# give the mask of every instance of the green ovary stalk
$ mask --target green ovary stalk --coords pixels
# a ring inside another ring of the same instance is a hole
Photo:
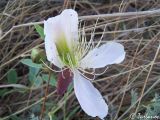
[[[71,67],[76,67],[78,65],[78,61],[76,57],[74,48],[77,46],[73,43],[71,46],[72,48],[69,47],[65,38],[63,34],[58,40],[56,43],[57,50],[60,58],[64,65],[73,68]]]

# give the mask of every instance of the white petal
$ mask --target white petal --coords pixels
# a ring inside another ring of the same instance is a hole
[[[49,20],[44,21],[44,26],[45,42],[45,48],[48,61],[49,61],[60,68],[64,66],[62,65],[59,57],[58,56],[57,47],[56,49],[55,42],[57,38],[58,38],[60,29],[55,29],[60,27],[58,27],[58,24],[60,17],[58,14],[58,16],[47,19]]]
[[[95,48],[92,50],[81,60],[80,65],[83,68],[99,68],[107,66],[105,65],[116,64],[121,63],[123,61],[125,57],[125,53],[123,45],[119,44],[121,43],[111,42],[107,42],[109,43],[104,44],[98,48]]]
[[[44,31],[45,35],[49,35],[50,36],[54,38],[52,40],[56,41],[54,42],[56,42],[63,34],[66,39],[69,46],[70,46],[72,40],[78,40],[78,16],[77,12],[71,9],[67,9],[63,11],[60,15],[50,18],[46,21],[44,23]]]
[[[69,43],[72,41],[70,40],[78,40],[78,16],[77,12],[71,9],[68,9],[64,10],[61,14],[61,22],[65,35],[66,36]]]
[[[74,74],[74,88],[75,94],[83,110],[89,115],[93,117],[96,117],[97,116],[102,119],[108,114],[108,107],[99,91],[94,87],[90,81],[86,79],[82,76],[76,71]]]
[[[58,55],[57,49],[54,42],[50,40],[50,38],[51,37],[47,36],[45,38],[45,48],[48,61],[49,61],[58,67],[61,68],[63,67],[63,64],[62,64],[60,59]]]
[[[63,67],[62,63],[58,55],[57,49],[55,43],[63,36],[61,35],[65,35],[64,37],[66,38],[68,46],[70,47],[71,43],[71,40],[77,40],[78,38],[78,17],[77,12],[71,9],[65,9],[60,15],[47,19],[49,20],[44,21],[44,25],[45,43],[45,47],[46,51],[47,59],[57,66],[59,67]]]

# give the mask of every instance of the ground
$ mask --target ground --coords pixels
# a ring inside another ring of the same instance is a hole
[[[160,117],[160,101],[159,96],[160,74],[160,56],[159,52],[160,46],[159,34],[160,22],[160,0],[154,0],[91,0],[81,1],[77,0],[73,1],[69,0],[61,1],[63,0],[1,0],[0,3],[0,120],[39,120],[42,116],[44,120],[48,120],[50,116],[54,120],[93,120],[93,119],[97,120],[99,118],[93,118],[85,114],[80,107],[74,94],[74,92],[71,86],[67,93],[61,96],[56,93],[56,83],[57,73],[52,73],[51,80],[48,87],[47,82],[49,77],[47,70],[41,70],[41,66],[37,66],[31,59],[31,52],[36,48],[44,50],[44,40],[37,32],[34,25],[38,24],[43,27],[42,21],[50,17],[58,15],[63,9],[68,8],[74,9],[78,12],[81,25],[81,29],[84,28],[88,42],[95,27],[94,38],[95,45],[102,38],[102,43],[109,41],[116,41],[124,45],[126,53],[126,58],[121,64],[108,66],[107,71],[102,75],[97,76],[93,83],[101,92],[109,107],[109,113],[105,120],[126,120],[130,118],[143,120],[146,117],[151,117],[148,119],[155,119],[155,117]],[[102,72],[106,68],[95,71],[98,73]],[[103,16],[99,18],[97,17],[91,18],[95,15]],[[48,88],[47,96],[45,94],[46,88]],[[42,105],[45,105],[45,109],[43,109]]]

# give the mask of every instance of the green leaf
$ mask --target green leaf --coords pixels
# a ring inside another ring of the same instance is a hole
[[[131,93],[131,105],[135,104],[135,103],[138,99],[138,93],[134,90],[132,90]]]
[[[145,110],[145,115],[148,116],[156,116],[160,115],[160,96],[157,96],[157,93],[154,98],[147,107],[146,112]]]
[[[29,72],[28,76],[31,83],[33,85],[37,87],[41,85],[42,81],[41,77],[39,76],[38,75],[38,74],[40,70],[40,68],[30,67],[29,68]]]
[[[9,84],[16,84],[18,80],[17,73],[15,69],[10,69],[7,75],[7,79]]]
[[[54,74],[51,74],[50,83],[48,83],[52,86],[56,86],[56,79]],[[43,74],[42,77],[42,78],[46,83],[49,79],[49,75],[47,74]]]
[[[29,80],[32,81],[35,79],[40,69],[39,68],[29,67]]]
[[[6,89],[0,89],[0,97],[2,97],[9,91],[11,90],[9,90],[5,88]]]
[[[31,59],[22,59],[21,62],[26,65],[30,67],[37,68],[42,68],[42,64],[33,63]]]
[[[38,33],[43,40],[45,37],[44,32],[44,28],[37,24],[33,26],[35,27],[35,28]]]
[[[35,80],[34,78],[34,86],[38,87],[42,85],[43,81],[41,77],[39,76],[37,76]]]

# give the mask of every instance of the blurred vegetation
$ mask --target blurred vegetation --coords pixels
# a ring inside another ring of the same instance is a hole
[[[36,22],[40,22],[52,16],[58,15],[64,8],[73,8],[78,12],[79,16],[88,16],[88,18],[93,15],[107,14],[111,13],[113,14],[127,12],[133,12],[150,11],[160,9],[160,0],[78,0],[51,0],[0,0],[0,120],[38,120],[40,119],[45,93],[45,89],[49,83],[49,85],[45,103],[44,120],[96,120],[99,118],[92,118],[88,116],[82,111],[74,94],[72,84],[68,89],[64,96],[59,96],[56,92],[57,73],[51,72],[50,82],[48,72],[50,71],[43,62],[45,61],[49,67],[50,65],[46,60],[44,49],[44,43],[43,24],[39,25],[33,23]],[[81,31],[83,27],[88,41],[95,28],[94,39],[95,45],[100,39],[103,34],[102,43],[113,40],[122,43],[125,47],[127,57],[124,62],[118,65],[109,66],[109,69],[102,75],[96,77],[94,84],[102,93],[109,106],[109,113],[105,120],[126,120],[130,119],[130,115],[137,112],[135,120],[138,119],[138,114],[145,116],[160,116],[160,98],[158,94],[160,91],[160,59],[159,48],[160,42],[159,38],[160,22],[160,13],[155,14],[133,15],[125,17],[118,16],[101,18],[100,20],[92,19],[80,20]],[[103,68],[95,71],[99,73],[103,71]]]

